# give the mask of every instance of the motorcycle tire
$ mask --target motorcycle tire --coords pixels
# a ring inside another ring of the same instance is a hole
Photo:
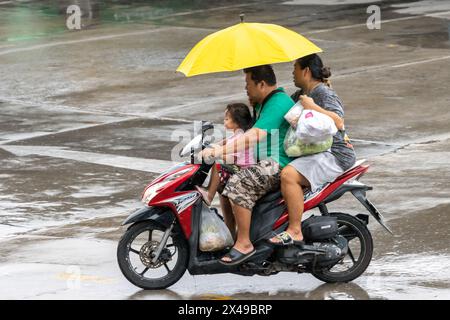
[[[373,250],[373,242],[371,234],[366,225],[359,219],[351,215],[343,213],[330,213],[330,216],[337,218],[337,221],[339,230],[346,230],[339,233],[349,241],[358,236],[360,243],[360,254],[357,260],[350,269],[342,272],[331,272],[332,267],[328,268],[317,269],[312,271],[313,276],[320,280],[328,283],[349,282],[360,276],[367,268],[372,258]]]
[[[149,290],[164,289],[169,287],[178,281],[183,275],[187,268],[189,256],[188,244],[182,234],[181,230],[171,233],[172,242],[178,253],[176,265],[168,274],[163,277],[156,279],[149,279],[136,272],[130,261],[130,251],[131,245],[136,237],[145,232],[156,230],[163,232],[166,230],[153,221],[149,220],[149,221],[140,222],[130,227],[120,239],[117,250],[117,258],[120,269],[124,276],[132,283],[138,287]],[[174,229],[180,229],[176,225]],[[162,265],[160,268],[164,268]]]

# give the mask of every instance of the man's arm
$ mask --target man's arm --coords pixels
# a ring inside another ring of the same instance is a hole
[[[250,147],[251,147],[262,140],[267,136],[267,132],[258,128],[252,128],[246,132],[241,136],[231,143],[227,143],[222,147],[217,149],[216,157],[221,154],[225,155],[229,154],[233,154],[238,152],[243,151]]]
[[[212,149],[206,149],[201,152],[204,157],[219,157],[223,159],[228,155],[243,151],[261,141],[267,136],[267,132],[258,128],[252,128],[247,131],[243,135],[239,137],[231,143],[228,143],[223,146],[217,146]]]

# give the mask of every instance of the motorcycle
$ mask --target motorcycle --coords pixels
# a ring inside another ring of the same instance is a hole
[[[202,210],[210,210],[195,187],[204,184],[212,164],[203,163],[195,164],[195,152],[209,146],[204,138],[207,131],[213,128],[213,124],[204,121],[200,133],[180,151],[180,157],[190,155],[190,162],[184,162],[176,165],[158,177],[145,188],[141,199],[146,205],[130,215],[121,225],[128,227],[118,244],[117,253],[118,264],[123,275],[133,284],[144,289],[161,289],[169,287],[178,281],[187,269],[191,275],[230,273],[246,276],[259,275],[268,276],[283,272],[310,273],[315,277],[327,283],[348,282],[357,278],[365,271],[371,261],[373,250],[373,242],[371,234],[367,227],[369,220],[369,214],[352,215],[345,213],[328,211],[327,204],[337,200],[349,191],[387,231],[392,233],[378,210],[366,197],[366,192],[373,188],[358,181],[370,167],[363,164],[365,160],[361,160],[335,180],[314,193],[305,191],[304,212],[318,207],[320,213],[302,221],[304,243],[300,245],[276,246],[267,241],[275,235],[287,229],[288,221],[288,212],[280,191],[268,193],[258,201],[252,211],[250,238],[256,250],[254,255],[239,265],[224,265],[218,261],[230,248],[211,252],[204,252],[199,249],[200,230]]]

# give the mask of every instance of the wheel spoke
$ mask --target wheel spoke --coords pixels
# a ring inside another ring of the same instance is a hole
[[[174,244],[168,244],[167,243],[166,248],[174,247],[176,245]]]
[[[138,255],[140,255],[140,252],[139,251],[132,248],[130,248],[130,252],[132,252]]]
[[[356,261],[352,252],[349,246],[348,249],[348,254],[352,260],[355,265]]]
[[[346,254],[339,262],[325,270],[318,271],[315,275],[318,279],[325,281],[340,282],[350,277],[353,279],[359,276],[366,269],[362,270],[361,265],[369,259],[368,257],[371,253],[370,251],[372,248],[367,240],[368,238],[370,241],[370,234],[364,225],[360,225],[359,221],[355,218],[351,216],[343,214],[337,214],[338,231],[338,235],[345,238],[347,242]],[[335,243],[340,247],[340,244],[345,245],[340,240]]]
[[[149,234],[148,241],[151,241],[152,239],[152,231],[154,230],[149,230]]]
[[[338,228],[338,234],[344,237],[349,241],[358,236],[357,235],[357,234],[351,230],[348,226],[344,225]]]
[[[149,267],[146,267],[140,274],[142,277],[149,269]]]
[[[164,265],[166,269],[168,272],[169,274],[171,271],[168,266],[167,263],[164,263]]]

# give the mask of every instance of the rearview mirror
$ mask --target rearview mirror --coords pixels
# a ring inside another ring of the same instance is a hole
[[[206,121],[202,121],[202,133],[206,132],[206,131],[214,128],[214,124],[210,122]]]

